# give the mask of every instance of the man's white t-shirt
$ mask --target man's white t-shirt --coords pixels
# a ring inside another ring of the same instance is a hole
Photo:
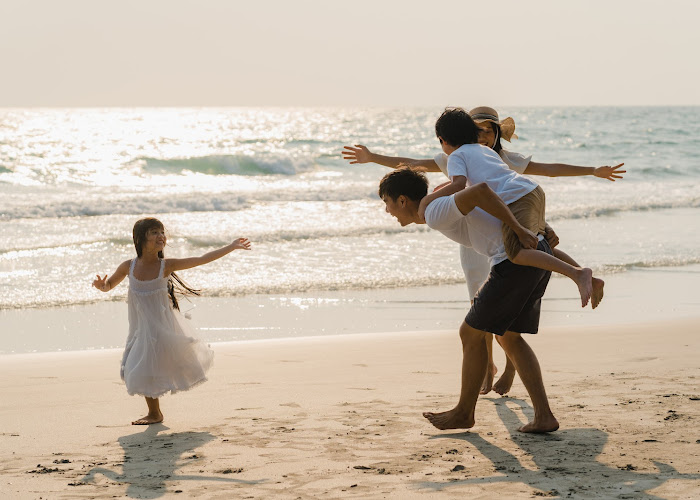
[[[465,144],[460,147],[450,154],[448,160],[448,176],[451,180],[456,176],[466,176],[468,186],[485,183],[507,204],[513,203],[532,191],[539,185],[533,181],[515,172],[507,167],[498,154],[490,148],[479,144]]]
[[[442,233],[449,238],[465,247],[471,247],[479,253],[488,257],[490,266],[492,267],[507,259],[501,231],[502,222],[477,207],[465,216],[458,208],[454,199],[455,194],[436,199],[427,206],[425,213],[425,219],[428,226]]]

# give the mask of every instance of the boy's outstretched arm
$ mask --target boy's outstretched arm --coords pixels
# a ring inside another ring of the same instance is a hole
[[[456,194],[454,198],[457,206],[462,214],[466,215],[477,207],[497,218],[507,225],[515,232],[524,248],[537,248],[538,239],[536,235],[519,223],[508,207],[498,195],[485,183],[480,183],[465,189]]]
[[[344,160],[348,160],[350,164],[375,163],[394,169],[404,165],[410,166],[418,170],[429,172],[437,172],[441,171],[433,159],[414,159],[402,157],[393,157],[376,154],[371,152],[368,148],[359,144],[354,146],[345,146],[342,152]]]
[[[96,277],[92,284],[92,286],[103,292],[108,292],[117,286],[128,274],[131,263],[131,261],[126,261],[119,265],[116,271],[107,280],[107,275],[101,278],[99,274]]]
[[[191,268],[206,264],[218,259],[237,249],[251,250],[251,244],[247,238],[238,238],[230,244],[202,255],[203,256],[178,259],[166,259],[164,274],[166,277],[172,272]]]
[[[580,176],[591,175],[612,181],[623,178],[622,174],[626,173],[626,170],[620,170],[624,163],[614,166],[589,167],[579,166],[557,163],[540,163],[531,161],[526,168],[524,173],[530,175],[537,175],[554,177],[565,176]]]

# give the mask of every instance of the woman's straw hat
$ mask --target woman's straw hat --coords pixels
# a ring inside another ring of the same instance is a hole
[[[496,110],[490,107],[484,106],[480,106],[469,111],[469,114],[476,123],[487,121],[498,124],[501,130],[501,137],[510,143],[511,138],[517,139],[518,137],[515,133],[515,123],[512,117],[507,117],[501,121]]]

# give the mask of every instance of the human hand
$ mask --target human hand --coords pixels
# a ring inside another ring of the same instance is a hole
[[[617,179],[621,179],[623,174],[627,172],[624,170],[618,170],[625,164],[622,163],[613,167],[609,166],[603,166],[595,168],[593,175],[597,177],[607,179],[614,182],[616,178]]]
[[[530,249],[536,249],[538,242],[538,237],[531,231],[524,227],[520,231],[516,233],[523,248]]]
[[[371,157],[372,153],[368,148],[363,145],[355,145],[355,147],[345,146],[342,152],[343,156],[343,159],[348,160],[352,164],[363,163],[367,163],[371,162]]]
[[[246,238],[242,237],[235,240],[232,244],[233,250],[238,249],[251,250],[251,245],[250,241]]]
[[[433,191],[434,192],[452,183],[450,182],[452,181],[448,181],[446,182],[441,184],[435,187]]]
[[[545,230],[545,237],[551,248],[555,248],[559,243],[559,239],[557,234],[555,232],[551,227],[547,226]]]
[[[101,279],[99,275],[100,274],[96,275],[96,279],[92,282],[92,286],[96,288],[101,291],[105,292],[108,291],[107,286],[107,275],[106,275],[102,278]]]

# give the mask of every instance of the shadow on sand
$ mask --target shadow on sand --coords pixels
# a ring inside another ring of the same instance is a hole
[[[472,485],[502,483],[523,483],[539,491],[540,496],[556,497],[579,496],[598,496],[609,498],[662,499],[647,492],[672,479],[700,480],[700,474],[682,474],[668,464],[653,461],[658,472],[637,472],[633,463],[620,468],[607,465],[597,461],[608,439],[607,433],[594,428],[567,429],[556,433],[540,435],[519,433],[516,429],[524,424],[509,405],[518,405],[528,417],[532,418],[532,408],[523,400],[506,397],[491,400],[496,406],[498,415],[509,431],[512,442],[529,455],[536,466],[535,470],[523,467],[517,457],[475,433],[467,432],[434,435],[430,439],[459,439],[471,444],[492,463],[499,475],[452,480],[443,482],[432,481],[420,482],[418,488],[439,491],[459,485]],[[596,487],[594,491],[588,491],[592,486]]]
[[[196,460],[198,456],[182,457],[187,453],[191,453],[199,447],[215,439],[209,432],[185,432],[166,434],[160,433],[170,429],[162,424],[155,424],[147,427],[143,432],[120,437],[118,441],[124,452],[124,460],[121,474],[109,469],[98,467],[91,469],[82,479],[83,483],[92,483],[98,473],[114,481],[128,484],[126,495],[132,498],[157,498],[166,494],[166,482],[189,480],[200,481],[210,481],[253,485],[264,482],[264,480],[249,481],[225,477],[216,477],[201,475],[177,475],[178,462],[188,459]]]

